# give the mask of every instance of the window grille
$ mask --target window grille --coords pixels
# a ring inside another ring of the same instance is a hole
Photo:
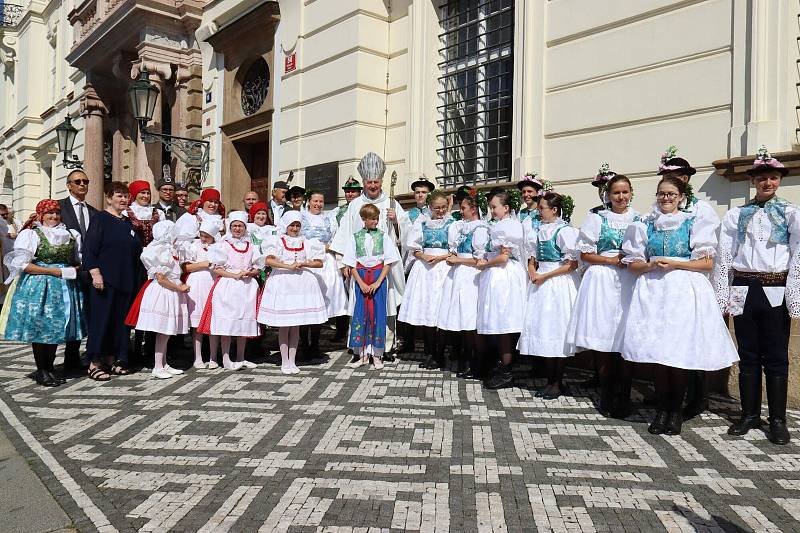
[[[438,112],[439,133],[437,137],[440,175],[437,179],[442,186],[454,187],[463,184],[479,184],[508,181],[511,177],[514,0],[443,0],[440,9],[440,84]]]

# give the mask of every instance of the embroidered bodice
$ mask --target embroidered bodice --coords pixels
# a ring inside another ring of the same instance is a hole
[[[539,239],[536,244],[536,257],[538,262],[558,262],[562,261],[562,251],[557,242],[558,234],[568,225],[564,224],[557,229],[549,239]]]
[[[325,244],[329,243],[332,240],[334,232],[329,218],[321,215],[316,215],[306,212],[302,215],[302,227],[301,232],[302,236],[308,239],[316,239]]]
[[[43,231],[38,228],[33,229],[37,234],[39,238],[39,243],[35,255],[35,261],[40,263],[49,264],[71,264],[75,255],[75,248],[76,242],[74,238],[70,238],[65,244],[59,245],[52,245],[47,239]]]
[[[239,242],[235,243],[230,241],[223,241],[223,245],[227,255],[226,269],[233,272],[250,270],[253,260],[254,246],[249,242]]]
[[[627,228],[614,228],[609,222],[608,217],[601,213],[597,213],[601,220],[601,227],[599,237],[597,243],[597,253],[601,254],[604,252],[621,250],[625,234]],[[639,217],[635,216],[631,222],[639,221]]]
[[[647,222],[647,244],[646,249],[648,257],[671,257],[687,259],[691,258],[692,252],[691,243],[691,230],[694,224],[695,217],[686,218],[676,229],[662,230],[656,229],[653,219]]]
[[[449,219],[442,224],[432,224],[428,221],[422,221],[422,230],[423,240],[422,244],[423,248],[433,248],[448,249],[448,229],[453,220]]]

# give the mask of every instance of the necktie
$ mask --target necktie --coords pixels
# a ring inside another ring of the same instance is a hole
[[[78,220],[81,237],[85,237],[86,229],[86,222],[84,214],[84,203],[82,202],[77,203],[78,209]]]

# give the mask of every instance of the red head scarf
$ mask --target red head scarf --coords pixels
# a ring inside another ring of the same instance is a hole
[[[58,201],[50,199],[44,199],[37,203],[35,210],[36,217],[28,220],[22,228],[25,229],[31,227],[34,221],[38,221],[41,223],[45,214],[52,213],[60,213],[61,209]]]
[[[198,210],[202,208],[203,204],[207,201],[215,201],[219,203],[218,214],[224,218],[225,216],[225,208],[221,201],[220,192],[212,188],[204,189],[201,194],[199,199],[191,203],[187,211],[192,214],[196,214]]]
[[[266,202],[260,201],[252,205],[249,211],[249,220],[251,223],[254,222],[254,218],[256,214],[260,211],[266,211],[269,217],[269,209]]]
[[[128,186],[129,193],[131,197],[131,202],[136,199],[137,194],[143,191],[151,189],[150,183],[146,181],[142,180],[138,180],[131,182]]]

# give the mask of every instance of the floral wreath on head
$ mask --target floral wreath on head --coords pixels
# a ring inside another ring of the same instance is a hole
[[[474,187],[469,189],[468,193],[471,198],[475,199],[476,204],[481,215],[488,213],[488,201],[485,194]]]
[[[611,170],[609,164],[605,161],[598,170],[597,175],[592,179],[592,184],[597,184],[601,191],[606,192],[608,182],[615,176],[618,174]]]

